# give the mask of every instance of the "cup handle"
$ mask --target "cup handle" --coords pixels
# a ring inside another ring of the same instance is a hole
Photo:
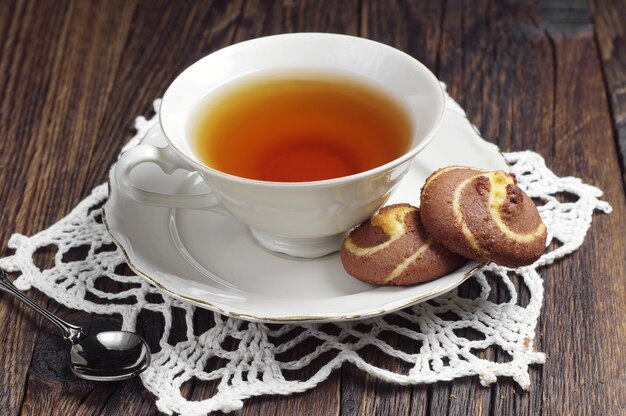
[[[178,169],[183,169],[191,172],[196,171],[168,146],[162,148],[147,144],[141,144],[129,149],[120,155],[115,170],[115,177],[121,191],[125,196],[141,204],[164,207],[197,209],[218,208],[222,205],[213,191],[205,194],[191,195],[177,195],[160,193],[143,190],[135,186],[130,179],[130,172],[141,163],[151,162],[156,164],[167,174],[171,174]]]

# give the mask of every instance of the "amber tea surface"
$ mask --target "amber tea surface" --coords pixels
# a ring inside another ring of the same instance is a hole
[[[407,111],[388,94],[364,83],[345,78],[294,74],[290,76],[271,77],[245,81],[224,89],[211,101],[200,106],[192,119],[191,134],[195,150],[205,164],[222,172],[249,179],[280,182],[298,182],[324,180],[354,174],[380,166],[400,156],[408,150],[412,136],[412,125]]]

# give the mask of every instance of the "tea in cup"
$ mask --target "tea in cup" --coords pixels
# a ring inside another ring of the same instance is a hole
[[[169,146],[162,148],[141,144],[122,153],[115,171],[120,188],[126,196],[142,204],[171,207],[225,211],[250,227],[252,235],[266,249],[298,257],[314,258],[338,250],[347,232],[379,209],[407,171],[411,162],[433,137],[440,125],[445,107],[445,95],[435,76],[417,60],[394,48],[369,40],[343,35],[315,33],[302,33],[271,36],[239,43],[213,53],[193,64],[176,78],[164,95],[159,112],[160,125]],[[198,173],[213,191],[205,195],[167,195],[139,189],[132,184],[130,173],[135,166],[146,161],[158,164],[166,174],[182,169]]]

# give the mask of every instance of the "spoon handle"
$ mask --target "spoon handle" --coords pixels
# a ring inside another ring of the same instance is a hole
[[[45,309],[36,303],[15,287],[8,277],[4,270],[0,269],[0,289],[1,289],[15,296],[45,317],[61,329],[64,338],[74,343],[78,342],[84,335],[82,328],[68,323],[62,320]]]

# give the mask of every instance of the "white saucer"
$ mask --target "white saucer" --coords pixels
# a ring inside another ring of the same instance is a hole
[[[260,247],[251,236],[247,227],[230,217],[212,212],[144,206],[123,197],[115,181],[114,166],[110,175],[110,196],[104,207],[106,228],[122,250],[130,267],[138,274],[172,296],[223,314],[252,321],[275,322],[306,322],[359,319],[384,314],[429,299],[452,289],[460,284],[480,267],[476,262],[470,262],[457,271],[433,282],[409,287],[376,287],[361,282],[349,276],[343,269],[337,253],[317,259],[298,259],[272,253]],[[429,146],[419,154],[410,171],[391,196],[388,204],[403,202],[419,205],[419,191],[426,177],[438,168],[449,165],[467,165],[491,170],[508,168],[497,147],[482,140],[456,103],[449,100],[442,127]],[[194,174],[186,174],[180,170],[168,177],[154,165],[144,164],[133,170],[132,181],[143,188],[174,193],[203,193],[207,186]],[[165,140],[157,124],[144,137],[146,143],[165,146]]]

